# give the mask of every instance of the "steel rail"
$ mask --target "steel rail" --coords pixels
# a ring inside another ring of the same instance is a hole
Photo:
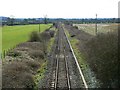
[[[79,65],[78,61],[73,50],[70,42],[67,36],[65,30],[64,33],[66,37],[68,43],[72,52],[74,59],[78,68],[80,74],[82,78],[82,80],[86,89],[87,90],[88,90],[88,86],[85,79],[81,69]],[[64,30],[64,29],[63,28],[63,30]]]

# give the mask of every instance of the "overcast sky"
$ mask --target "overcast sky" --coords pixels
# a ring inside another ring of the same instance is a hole
[[[118,1],[120,1],[120,0],[1,0],[0,3],[0,16],[6,16],[10,17],[12,15],[16,18],[33,18],[44,17],[46,14],[48,18],[94,18],[96,13],[97,13],[99,18],[117,18],[118,16]]]

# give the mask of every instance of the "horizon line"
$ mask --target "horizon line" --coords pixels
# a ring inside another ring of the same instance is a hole
[[[92,17],[88,17],[84,18],[86,17],[82,18],[74,18],[76,17],[70,18],[66,18],[62,17],[64,18],[59,17],[55,18],[57,17],[47,17],[50,19],[95,19],[97,17],[93,18]],[[16,19],[31,19],[35,18],[33,19],[37,18],[35,19],[43,18],[45,17],[20,17],[22,18],[18,17],[13,17]],[[109,18],[105,17],[98,17],[98,19],[106,19],[110,18],[108,19],[113,18],[118,19],[120,17],[107,17]],[[1,18],[4,17],[9,18],[11,17],[4,16],[0,16]]]

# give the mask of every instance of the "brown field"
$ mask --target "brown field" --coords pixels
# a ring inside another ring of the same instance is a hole
[[[118,24],[114,23],[114,24],[109,23],[111,24],[97,24],[97,32],[100,33],[106,33],[116,31],[118,30]],[[74,24],[74,26],[78,26],[79,30],[82,30],[92,35],[95,35],[95,24]]]

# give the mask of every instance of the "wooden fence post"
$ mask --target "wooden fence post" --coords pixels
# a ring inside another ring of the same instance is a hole
[[[3,58],[5,58],[6,51],[4,50],[3,54]]]
[[[2,54],[1,52],[0,57],[2,60]]]

